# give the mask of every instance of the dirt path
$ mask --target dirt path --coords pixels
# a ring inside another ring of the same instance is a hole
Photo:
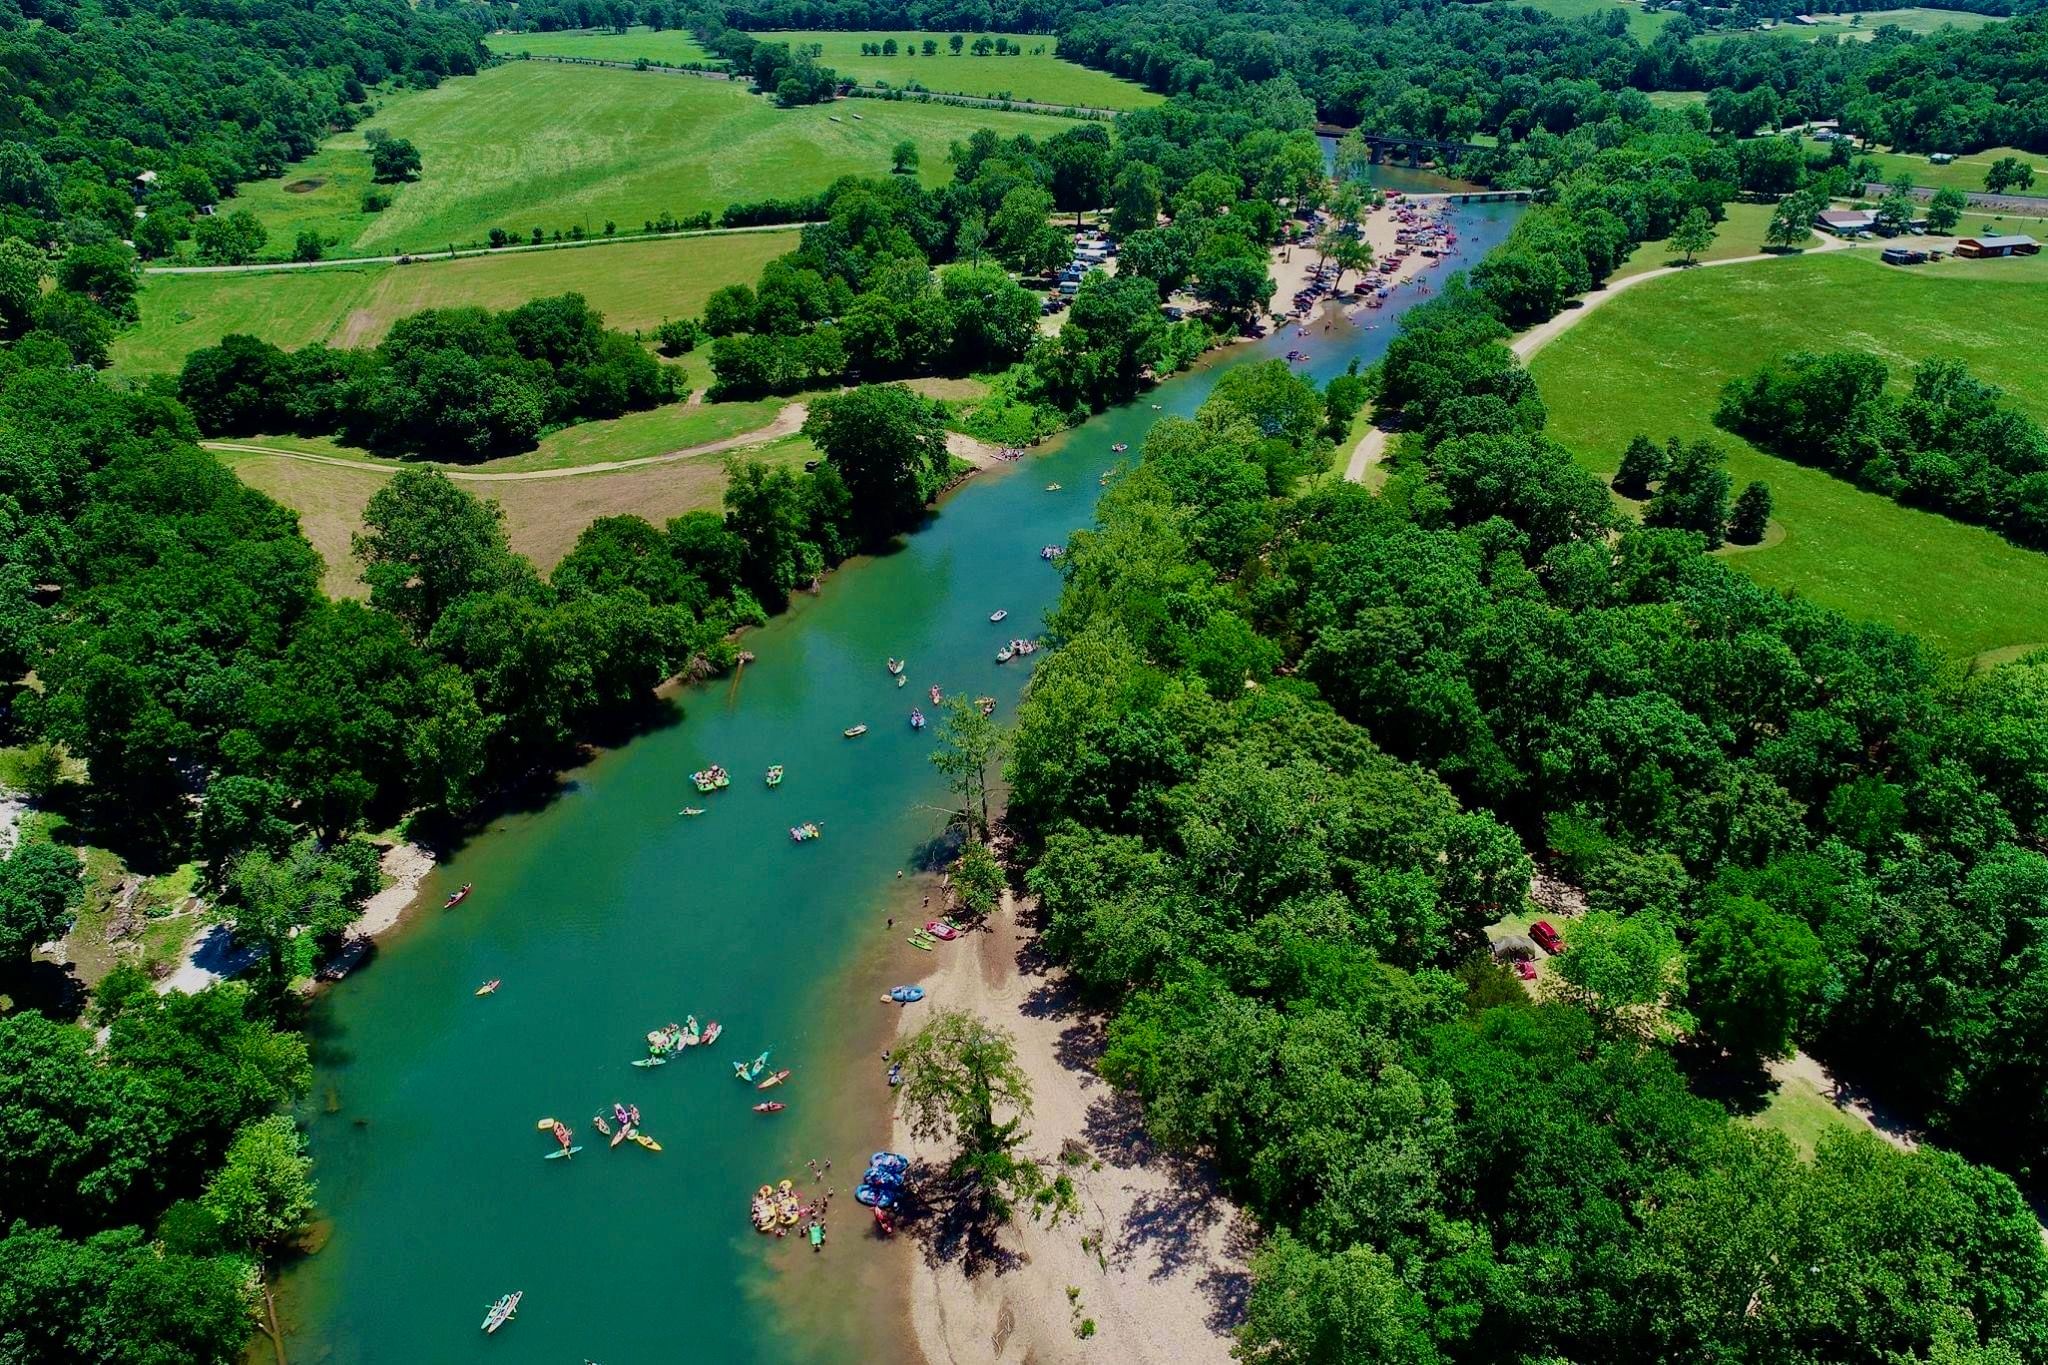
[[[144,275],[195,275],[240,274],[398,263],[403,259],[415,265],[454,259],[503,256],[519,253],[560,250],[576,250],[640,242],[796,230],[808,225],[804,221],[730,228],[700,229],[591,238],[581,241],[463,248],[450,251],[444,247],[429,251],[376,256],[335,258],[315,261],[273,261],[228,265],[176,266],[144,266]]]
[[[1582,297],[1553,317],[1515,336],[1508,344],[1515,355],[1525,362],[1535,353],[1615,297],[1647,281],[1699,269],[1805,257],[1839,250],[1870,249],[1884,244],[1876,242],[1854,242],[1824,236],[1819,244],[1796,255],[1761,253],[1696,263],[1690,266],[1665,266],[1616,280]],[[1346,466],[1345,479],[1358,483],[1367,482],[1370,471],[1384,459],[1391,433],[1375,425],[1367,430],[1352,451]]]
[[[657,455],[624,460],[589,463],[554,469],[511,472],[476,472],[430,464],[455,481],[487,483],[543,481],[657,465],[757,445],[799,432],[808,413],[807,406],[801,402],[786,404],[768,424],[754,430]],[[402,466],[230,441],[210,441],[201,443],[209,450],[264,455],[304,462],[387,474]],[[962,458],[975,458],[963,451]]]
[[[940,962],[925,984],[938,1008],[967,1010],[1012,1032],[1035,1099],[1026,1148],[1042,1158],[1081,1148],[1090,1157],[1054,1166],[1074,1177],[1083,1211],[1079,1219],[1051,1229],[1024,1216],[1000,1233],[994,1262],[969,1275],[941,1230],[914,1232],[923,1244],[910,1283],[912,1324],[923,1356],[932,1365],[1100,1365],[1106,1350],[1122,1365],[1228,1365],[1231,1337],[1249,1282],[1246,1259],[1254,1235],[1247,1219],[1219,1194],[1202,1168],[1160,1152],[1148,1141],[1137,1105],[1102,1081],[1094,1070],[1103,1042],[1102,1018],[1076,1001],[1063,976],[1043,963],[1018,905],[1009,898],[985,931],[939,949]],[[899,1119],[895,1147],[919,1160],[942,1160],[947,1153],[913,1141]],[[904,1009],[900,1027],[906,1034],[923,1023],[928,1003]],[[1097,1341],[1078,1336],[1081,1321],[1092,1320]]]

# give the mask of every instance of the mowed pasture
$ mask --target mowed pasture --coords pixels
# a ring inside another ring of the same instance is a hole
[[[1641,43],[1649,43],[1670,23],[1674,15],[1631,0],[1502,0],[1520,7],[1532,8],[1560,19],[1571,20],[1601,16],[1618,11],[1627,15],[1629,34]]]
[[[501,504],[510,545],[547,573],[567,554],[584,528],[603,516],[635,514],[657,525],[687,511],[720,508],[726,483],[724,454],[714,454],[625,470],[519,482],[459,481],[466,490]],[[350,547],[368,501],[389,476],[388,471],[342,467],[283,457],[227,451],[218,455],[246,482],[299,514],[301,529],[325,562],[325,590],[332,596],[363,596],[366,592]],[[743,457],[775,465],[797,465],[816,456],[815,447],[798,435],[747,448]],[[268,441],[274,445],[313,446],[319,443]]]
[[[1901,173],[1908,174],[1916,185],[1938,189],[1952,188],[1970,192],[1985,192],[1985,175],[1994,161],[2010,156],[2035,169],[2038,178],[2033,186],[2015,193],[2031,196],[2048,195],[2048,156],[2003,146],[1957,155],[1948,164],[1936,164],[1923,154],[1888,152],[1868,153],[1881,169],[1881,178],[1888,181]]]
[[[681,66],[717,63],[717,59],[686,30],[633,26],[624,34],[608,30],[567,30],[551,32],[497,32],[486,36],[485,45],[495,55],[512,57],[524,54],[627,62],[646,61]]]
[[[1867,41],[1874,37],[1878,29],[1889,24],[1915,34],[1929,34],[1945,26],[1968,30],[2003,21],[2002,17],[1961,11],[1918,7],[1834,14],[1811,14],[1812,24],[1780,23],[1767,31],[1745,30],[1703,35],[1709,40],[1733,36],[1762,36],[1811,43],[1830,36],[1845,41]]]
[[[1590,470],[1608,478],[1632,435],[1711,439],[1726,449],[1736,486],[1762,478],[1775,495],[1773,544],[1730,553],[1730,561],[1763,583],[1920,635],[1957,657],[2048,641],[2048,555],[2018,548],[1986,529],[1903,506],[1814,469],[1771,456],[1712,425],[1712,415],[1725,382],[1791,350],[1857,347],[1883,355],[1900,377],[1930,356],[1956,357],[2037,420],[2048,421],[2048,350],[2041,346],[2038,320],[2048,303],[2048,270],[2037,258],[2006,262],[1953,262],[1907,270],[1883,266],[1874,251],[1857,250],[1692,271],[1648,282],[1606,305],[1536,354],[1530,366],[1550,414],[1549,430]]]
[[[363,127],[332,139],[283,177],[246,186],[238,206],[253,210],[270,232],[272,252],[288,251],[298,232],[311,227],[327,239],[329,256],[426,252],[482,242],[494,226],[526,239],[533,230],[601,235],[606,221],[634,230],[664,214],[717,213],[731,203],[814,194],[846,174],[888,174],[892,147],[906,139],[920,147],[924,180],[935,185],[946,178],[949,145],[983,126],[1003,134],[1055,132],[1065,123],[1047,116],[911,102],[859,101],[783,110],[737,83],[655,72],[537,62],[512,62],[390,102]],[[377,214],[362,211],[363,195],[371,189],[364,135],[370,127],[413,141],[423,159],[421,179],[391,188],[392,204]]]
[[[798,232],[790,229],[610,243],[566,249],[420,261],[410,265],[353,265],[270,272],[148,276],[141,296],[142,322],[116,339],[113,368],[125,374],[174,373],[188,354],[233,333],[251,334],[291,350],[313,343],[355,347],[374,345],[398,318],[427,308],[472,305],[504,310],[536,298],[571,292],[582,294],[614,328],[644,332],[665,320],[698,314],[711,292],[730,283],[753,283],[768,260],[796,248]]]
[[[958,56],[950,52],[948,32],[881,31],[780,31],[755,33],[757,39],[823,49],[816,60],[862,85],[906,88],[914,85],[931,92],[1100,109],[1127,109],[1161,103],[1165,97],[1124,79],[1058,57],[1053,35],[962,33],[966,45]],[[1000,36],[1023,50],[1020,54],[975,56],[970,49],[977,38]],[[892,39],[899,45],[896,55],[863,55],[862,43],[882,44]],[[922,45],[928,38],[939,46],[932,56],[923,55]]]

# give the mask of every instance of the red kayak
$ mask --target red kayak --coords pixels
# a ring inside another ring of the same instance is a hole
[[[453,908],[469,896],[473,889],[473,883],[466,883],[457,890],[449,895],[444,902],[444,910]]]
[[[894,1229],[893,1222],[885,1211],[879,1207],[874,1207],[872,1211],[877,1225],[884,1236],[893,1235]]]
[[[752,1106],[754,1112],[768,1114],[780,1112],[786,1108],[785,1104],[780,1102],[765,1102]]]

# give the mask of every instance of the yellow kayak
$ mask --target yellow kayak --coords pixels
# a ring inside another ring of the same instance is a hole
[[[662,1150],[661,1145],[651,1138],[641,1133],[635,1132],[632,1136],[632,1140],[648,1150],[658,1152]]]

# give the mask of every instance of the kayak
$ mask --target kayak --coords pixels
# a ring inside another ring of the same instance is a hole
[[[755,1086],[759,1090],[764,1090],[780,1084],[789,1077],[791,1073],[790,1069],[784,1068],[769,1075]]]
[[[764,1102],[751,1106],[754,1112],[766,1114],[778,1113],[785,1109],[786,1105],[780,1102]]]
[[[554,1159],[570,1157],[584,1150],[580,1145],[563,1148],[554,1152],[545,1154],[544,1159]]]
[[[632,1128],[630,1124],[623,1125],[612,1135],[609,1146],[614,1148],[632,1135]]]
[[[494,993],[500,987],[501,981],[497,979],[491,979],[482,985],[476,990],[475,995],[480,997]]]
[[[630,1065],[640,1068],[652,1068],[666,1065],[669,1059],[664,1056],[651,1056],[633,1061]]]
[[[700,1039],[700,1045],[707,1046],[715,1042],[722,1032],[722,1026],[719,1022],[714,1020],[706,1025]]]
[[[633,1141],[649,1151],[659,1152],[663,1149],[658,1142],[643,1134],[636,1132],[631,1136]]]
[[[751,1062],[734,1062],[736,1078],[750,1082],[756,1080],[767,1065],[770,1051],[765,1051]]]
[[[1005,620],[1008,615],[1007,609],[1000,609],[990,614],[989,620],[993,623],[999,623]]]
[[[467,898],[473,890],[473,883],[466,883],[457,890],[449,895],[444,902],[444,910],[453,908]]]
[[[601,1115],[593,1115],[593,1123],[597,1131],[604,1136],[611,1137],[612,1129]]]
[[[869,727],[863,723],[845,729],[842,733],[847,738],[854,738],[865,734]]]
[[[518,1306],[523,1297],[523,1291],[516,1291],[500,1298],[490,1308],[482,1324],[482,1329],[486,1334],[494,1333],[506,1322],[515,1317]]]
[[[892,657],[887,660],[887,671],[892,675],[901,675],[905,669],[905,661]]]
[[[925,951],[933,951],[935,946],[934,941],[920,932],[912,935],[906,940],[912,947]]]
[[[684,816],[689,817],[700,816],[706,812],[706,808],[684,807],[679,813]]]

